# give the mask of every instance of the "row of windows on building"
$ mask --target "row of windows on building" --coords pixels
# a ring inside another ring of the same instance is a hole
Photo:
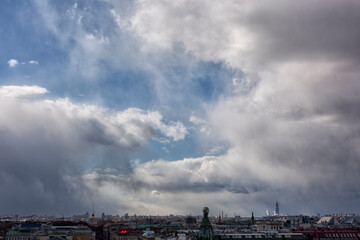
[[[360,233],[319,233],[318,236],[320,238],[356,238],[360,237]]]

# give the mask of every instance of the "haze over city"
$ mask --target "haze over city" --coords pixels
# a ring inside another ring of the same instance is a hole
[[[201,214],[202,207],[208,206],[214,216],[222,212],[250,217],[252,212],[258,217],[274,210],[276,200],[281,205],[281,214],[360,213],[360,93],[360,2],[335,0],[295,1],[273,0],[245,1],[206,1],[202,0],[152,1],[148,0],[134,1],[101,0],[85,1],[22,1],[2,0],[0,6],[0,214],[14,214],[72,215],[90,212],[94,202],[97,216],[103,213],[122,216],[126,213],[140,215]]]

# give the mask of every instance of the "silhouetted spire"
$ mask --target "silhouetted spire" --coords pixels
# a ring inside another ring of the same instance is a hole
[[[94,203],[93,201],[93,206],[91,219],[95,219],[94,210]]]

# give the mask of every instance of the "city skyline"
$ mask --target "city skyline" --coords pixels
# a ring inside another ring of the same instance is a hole
[[[145,215],[188,214],[201,214],[201,208],[206,205],[215,213],[226,212],[244,216],[253,212],[258,216],[275,210],[275,202],[279,201],[280,213],[309,215],[348,212],[360,213],[360,188],[356,182],[360,181],[360,104],[360,72],[358,65],[360,61],[359,2],[334,0],[304,1],[266,0],[252,1],[194,1],[190,0],[168,1],[125,1],[107,0],[54,2],[45,0],[21,1],[3,0],[0,5],[0,214],[71,214],[88,212],[94,202],[98,213],[141,213]]]

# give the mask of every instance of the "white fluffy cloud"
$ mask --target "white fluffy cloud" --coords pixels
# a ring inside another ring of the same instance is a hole
[[[14,67],[19,64],[18,60],[14,59],[10,59],[8,62],[9,67]]]
[[[146,1],[141,1],[138,5],[138,10],[131,20],[134,31],[147,42],[160,48],[172,49],[174,45],[181,43],[184,46],[185,50],[205,61],[224,62],[234,67],[243,67],[247,63],[246,59],[253,57],[254,51],[258,51],[255,44],[258,40],[256,34],[246,22],[246,16],[251,15],[255,4],[244,1],[229,1],[223,2],[213,1],[209,2],[199,1],[195,2],[191,1],[178,1],[174,2],[160,1],[153,3]]]
[[[39,64],[39,62],[35,60],[31,60],[27,63],[37,65]]]
[[[8,62],[9,67],[13,68],[17,66],[19,63],[19,61],[15,59],[10,59]],[[30,60],[29,62],[28,60],[28,64],[37,65],[39,64],[39,62],[34,60]],[[27,63],[25,62],[21,62],[22,65],[23,63],[23,65]]]
[[[85,137],[89,140],[97,142],[101,144],[113,144],[121,147],[130,148],[136,147],[145,143],[147,138],[156,136],[156,130],[176,141],[184,138],[186,134],[186,129],[182,123],[178,122],[172,122],[166,125],[162,120],[162,115],[158,112],[147,112],[140,109],[130,108],[121,112],[112,112],[107,109],[95,105],[75,104],[68,99],[58,99],[54,100],[38,98],[30,98],[24,101],[23,97],[33,97],[47,93],[47,90],[38,86],[2,86],[0,89],[0,99],[4,100],[1,104],[2,109],[8,112],[2,116],[3,124],[5,128],[11,128],[16,129],[16,121],[13,117],[18,116],[17,120],[27,119],[27,122],[23,124],[25,128],[31,128],[32,125],[37,125],[37,121],[43,121],[54,124],[59,124],[54,130],[53,134],[60,134],[59,130],[62,129],[66,132],[61,133],[64,137],[68,134],[81,138]],[[13,123],[5,126],[5,123]]]
[[[48,93],[48,91],[44,88],[37,86],[25,86],[27,85],[21,86],[10,85],[8,86],[1,86],[0,89],[0,98],[5,99],[3,100],[7,99],[11,98],[11,99],[15,98],[28,97],[45,94],[46,93]]]

